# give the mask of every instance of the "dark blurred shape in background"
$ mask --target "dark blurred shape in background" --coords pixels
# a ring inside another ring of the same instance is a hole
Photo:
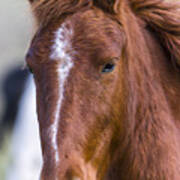
[[[4,105],[4,111],[0,125],[0,146],[1,148],[3,143],[4,137],[6,132],[11,132],[14,126],[18,110],[18,106],[20,98],[23,92],[25,83],[27,79],[27,77],[29,73],[27,69],[22,69],[22,65],[16,67],[10,71],[9,72],[2,83],[2,94],[4,97],[5,102]]]

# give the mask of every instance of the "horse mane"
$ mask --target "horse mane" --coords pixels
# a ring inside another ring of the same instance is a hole
[[[177,139],[176,134],[177,130],[173,123],[174,119],[171,109],[168,103],[167,97],[162,82],[162,74],[158,74],[159,68],[154,66],[152,57],[147,44],[148,43],[152,45],[153,41],[147,42],[146,36],[156,39],[156,43],[160,42],[160,45],[165,54],[168,50],[169,59],[171,59],[172,63],[180,65],[180,20],[179,22],[180,12],[178,9],[179,5],[175,3],[170,3],[160,0],[129,0],[129,2],[124,4],[119,4],[119,12],[118,16],[125,32],[127,40],[127,43],[123,59],[126,63],[125,74],[126,78],[125,87],[127,87],[126,97],[128,97],[127,106],[127,118],[124,123],[126,128],[126,137],[124,141],[124,147],[121,149],[127,149],[126,153],[122,155],[130,159],[123,163],[122,167],[130,167],[127,171],[131,171],[134,176],[126,179],[135,179],[140,177],[143,179],[149,179],[163,178],[176,179],[178,176],[178,172],[176,167],[178,164],[178,160],[173,160],[172,155],[178,159],[179,157],[177,150],[178,146],[176,143]],[[167,155],[173,167],[168,169],[166,164],[167,162]],[[118,10],[117,5],[114,10],[115,14]],[[130,172],[123,172],[127,175]],[[140,173],[137,169],[141,169]],[[153,33],[149,31],[151,29]],[[149,164],[149,158],[151,161]]]
[[[140,0],[132,0],[131,2],[131,6],[134,12],[144,20],[150,28],[154,31],[161,42],[161,45],[168,51],[171,56],[171,59],[174,64],[176,64],[180,65],[180,13],[180,3],[174,2],[167,2],[163,0],[146,0],[148,1]]]

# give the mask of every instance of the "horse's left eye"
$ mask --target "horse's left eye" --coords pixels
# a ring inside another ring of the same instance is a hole
[[[115,67],[115,64],[113,63],[108,63],[106,64],[105,64],[102,70],[102,73],[108,73],[113,71]]]

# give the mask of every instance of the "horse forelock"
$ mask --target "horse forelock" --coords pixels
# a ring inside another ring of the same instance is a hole
[[[41,26],[41,27],[45,26],[50,22],[55,19],[61,19],[67,15],[72,14],[79,11],[79,10],[83,8],[87,8],[91,6],[92,4],[93,3],[89,0],[76,0],[78,1],[72,0],[65,0],[67,1],[59,0],[42,0],[40,1],[36,1],[31,4],[32,10],[34,14],[37,21],[37,24]]]

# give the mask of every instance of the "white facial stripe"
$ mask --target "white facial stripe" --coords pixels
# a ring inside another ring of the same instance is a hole
[[[60,116],[61,108],[64,96],[64,85],[67,79],[71,69],[73,66],[73,62],[71,57],[68,53],[69,50],[71,50],[71,46],[70,39],[72,36],[72,31],[68,29],[65,26],[63,23],[56,33],[55,42],[52,48],[52,53],[49,57],[53,60],[58,60],[59,62],[59,66],[57,70],[58,81],[59,87],[59,95],[56,105],[55,114],[55,118],[53,123],[50,128],[52,136],[52,146],[55,152],[55,159],[57,163],[60,159],[59,160],[58,146],[57,141],[58,127]]]
[[[71,49],[71,45],[70,42],[72,35],[73,34],[71,29],[67,29],[66,24],[62,24],[61,26],[55,34],[56,37],[55,42],[52,48],[53,50],[52,54],[50,56],[51,59],[58,60],[56,59],[67,60],[65,59],[69,58],[71,59],[68,53],[66,52]]]

